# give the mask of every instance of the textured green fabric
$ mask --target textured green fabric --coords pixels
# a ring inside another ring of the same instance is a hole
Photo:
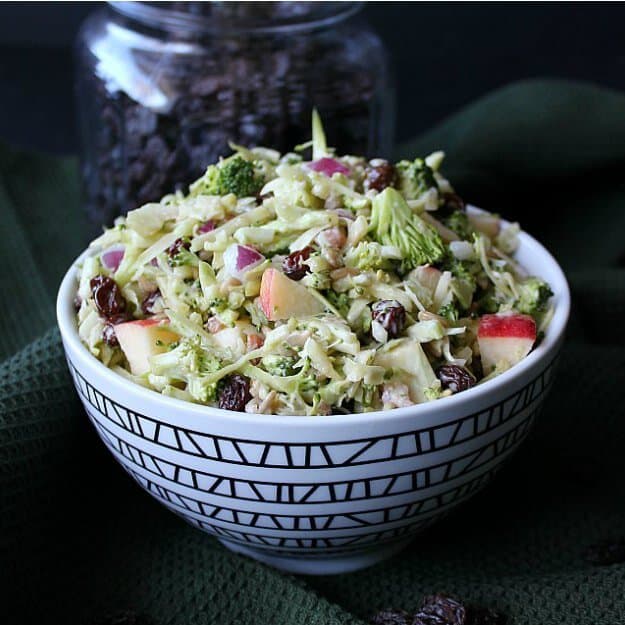
[[[621,330],[625,300],[625,96],[591,86],[557,82],[527,82],[494,92],[399,151],[404,156],[442,147],[448,152],[447,169],[459,192],[474,203],[515,218],[550,247],[566,269],[573,291],[574,313],[556,385],[532,437],[484,492],[417,540],[399,556],[367,570],[338,577],[307,578],[284,575],[225,550],[216,541],[185,525],[139,490],[107,454],[89,426],[71,386],[57,334],[52,328],[52,297],[63,269],[82,245],[74,162],[4,151],[0,152],[0,298],[0,354],[7,356],[0,367],[0,587],[4,593],[3,609],[20,608],[20,615],[3,622],[76,623],[128,608],[148,613],[157,624],[285,625],[361,623],[374,609],[389,605],[413,608],[424,593],[443,590],[505,610],[518,625],[614,625],[625,622],[625,564],[591,568],[580,555],[589,543],[625,533],[625,485],[622,452],[624,446],[625,334]]]

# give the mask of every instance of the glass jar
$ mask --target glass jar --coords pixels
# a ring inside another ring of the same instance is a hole
[[[344,2],[309,3],[305,2],[112,2],[88,18],[80,32],[77,48],[77,80],[85,205],[93,232],[129,210],[187,185],[204,172],[207,165],[230,153],[228,141],[248,146],[263,145],[285,151],[309,139],[312,107],[319,109],[329,141],[341,153],[388,156],[393,136],[394,94],[387,56],[379,38],[356,15],[362,3]]]

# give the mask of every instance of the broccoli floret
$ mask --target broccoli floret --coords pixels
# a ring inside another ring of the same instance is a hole
[[[445,217],[442,221],[444,225],[455,233],[462,239],[471,241],[472,239],[473,229],[470,224],[467,214],[462,211],[456,210],[447,217]]]
[[[460,311],[457,303],[453,302],[449,302],[441,307],[438,312],[438,315],[450,321],[457,321],[460,317]]]
[[[268,354],[262,358],[261,364],[267,372],[273,375],[284,377],[295,375],[297,371],[294,366],[296,361],[295,357],[282,356],[274,354]]]
[[[392,260],[382,257],[382,250],[379,243],[362,241],[354,248],[350,248],[346,254],[344,260],[346,266],[356,268],[365,271],[390,270],[392,267]]]
[[[476,275],[480,272],[481,266],[479,262],[468,260],[462,261],[453,256],[453,254],[448,253],[441,264],[441,269],[450,271],[453,277],[451,283],[451,289],[458,302],[463,310],[467,310],[471,305],[475,291],[477,287],[476,280]]]
[[[201,402],[214,401],[216,394],[216,383],[212,381],[213,375],[223,367],[221,361],[203,347],[199,339],[193,339],[183,338],[175,348],[154,357],[151,364],[152,372],[158,375],[165,376],[172,380],[187,382],[186,390],[191,394],[193,398]]]
[[[399,187],[403,195],[408,199],[416,199],[422,194],[429,189],[438,187],[433,171],[426,163],[424,159],[417,158],[413,161],[402,160],[396,164],[396,168],[399,178]]]
[[[263,186],[264,180],[257,172],[253,163],[246,160],[240,155],[236,155],[222,161],[216,165],[210,165],[204,175],[190,186],[191,196],[200,195],[214,195],[223,196],[231,193],[239,197],[255,196]]]
[[[476,276],[481,270],[480,262],[468,260],[458,260],[452,253],[447,253],[440,266],[441,270],[445,271],[450,271],[454,278],[465,281],[474,289],[476,285]]]
[[[477,300],[477,309],[480,314],[486,314],[484,313],[493,314],[498,312],[504,303],[504,301],[498,297],[494,288],[491,286],[483,292]]]
[[[517,284],[519,293],[519,297],[515,303],[515,307],[519,312],[532,315],[542,312],[546,309],[548,300],[553,294],[549,285],[544,281],[536,277],[530,277]]]
[[[348,297],[346,293],[338,293],[331,289],[328,289],[324,294],[325,297],[330,304],[340,313],[341,317],[346,318],[348,312],[350,308],[350,302]]]
[[[402,195],[395,189],[388,187],[373,199],[372,204],[371,224],[369,230],[370,234],[380,243],[384,245],[392,245],[398,248],[402,254],[400,269],[404,273],[420,265],[437,263],[445,256],[445,247],[438,233],[415,214],[411,210]]]

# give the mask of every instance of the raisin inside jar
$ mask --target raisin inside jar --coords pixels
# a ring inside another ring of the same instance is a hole
[[[77,86],[83,161],[81,169],[89,224],[94,236],[104,223],[111,225],[115,217],[179,189],[183,191],[206,171],[207,166],[230,154],[229,141],[244,146],[266,146],[284,153],[310,138],[310,114],[313,106],[322,111],[326,130],[343,153],[373,155],[390,153],[393,133],[394,91],[387,57],[382,42],[364,22],[350,19],[358,9],[358,3],[239,2],[235,3],[113,3],[89,16],[88,27],[82,29],[76,47]],[[126,59],[132,59],[132,75],[129,81]]]

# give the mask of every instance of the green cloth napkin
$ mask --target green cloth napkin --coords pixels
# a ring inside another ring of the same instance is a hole
[[[445,167],[460,194],[473,203],[517,219],[548,246],[564,266],[572,287],[574,312],[556,384],[532,436],[489,487],[394,558],[364,571],[336,577],[298,577],[286,575],[225,550],[217,541],[188,526],[143,493],[110,458],[88,424],[69,380],[53,318],[53,299],[61,274],[83,245],[75,162],[0,149],[0,402],[0,587],[6,599],[0,604],[4,623],[89,623],[105,615],[128,609],[148,614],[156,624],[283,625],[342,625],[362,623],[374,611],[386,605],[414,609],[423,594],[440,591],[505,610],[516,625],[611,625],[625,622],[625,564],[593,567],[581,557],[586,545],[625,533],[624,403],[625,383],[625,141],[625,96],[589,85],[552,81],[518,83],[486,96],[420,138],[401,146],[398,156],[412,156],[443,147],[449,155]]]

